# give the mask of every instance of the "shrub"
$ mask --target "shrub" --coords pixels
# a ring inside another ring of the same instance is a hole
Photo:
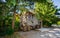
[[[6,30],[6,34],[9,35],[13,34],[14,32],[14,30],[10,27],[9,26]]]
[[[60,25],[60,21],[58,21],[57,24]]]

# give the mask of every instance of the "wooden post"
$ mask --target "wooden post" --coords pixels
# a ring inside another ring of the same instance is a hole
[[[41,28],[43,28],[43,22],[41,18]]]

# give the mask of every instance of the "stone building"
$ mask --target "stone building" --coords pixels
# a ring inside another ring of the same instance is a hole
[[[24,12],[24,13],[20,15],[21,25],[20,24],[21,29],[23,29],[25,31],[33,29],[40,28],[41,24],[40,26],[40,20],[38,20],[33,12],[27,11],[29,12]]]

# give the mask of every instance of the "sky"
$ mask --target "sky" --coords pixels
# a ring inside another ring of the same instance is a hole
[[[60,0],[52,0],[55,6],[57,6],[57,8],[60,8]]]

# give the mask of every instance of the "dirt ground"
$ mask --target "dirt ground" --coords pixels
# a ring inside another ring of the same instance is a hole
[[[60,28],[53,28],[48,31],[41,32],[40,30],[33,30],[26,32],[16,32],[12,35],[7,37],[7,36],[4,37],[6,38],[10,37],[8,38],[60,38]]]
[[[34,30],[26,32],[20,32],[20,34],[22,37],[23,38],[60,38],[60,28],[46,28],[50,30],[46,31],[41,32],[40,30]]]

